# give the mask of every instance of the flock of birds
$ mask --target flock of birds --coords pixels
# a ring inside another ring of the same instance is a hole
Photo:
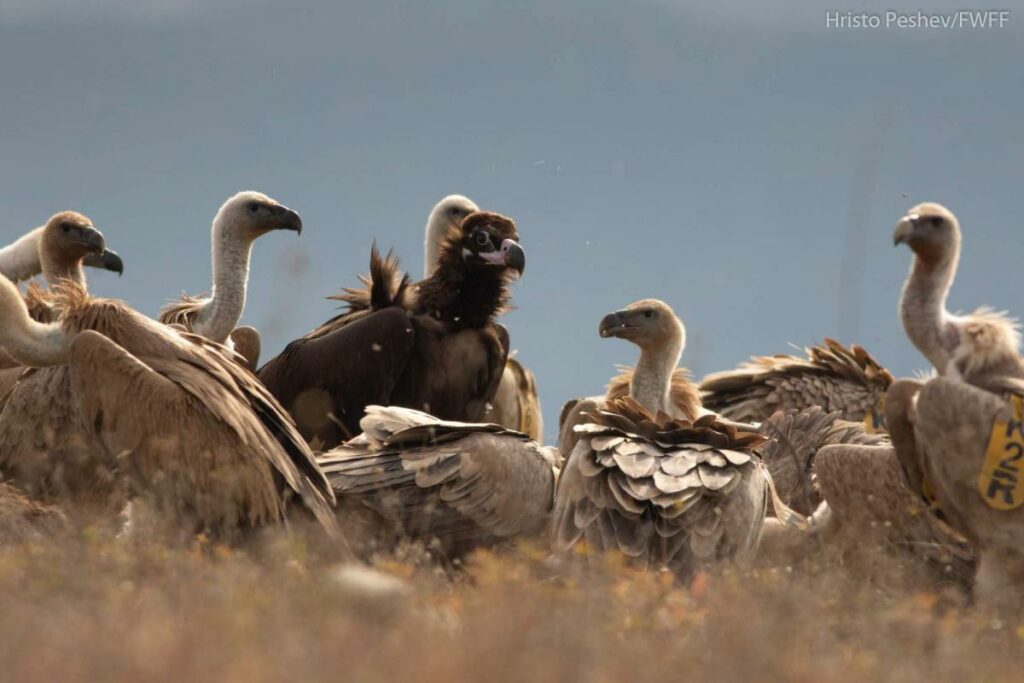
[[[600,337],[624,339],[639,348],[638,360],[611,380],[604,395],[569,401],[561,411],[558,448],[541,446],[542,425],[534,375],[510,355],[510,335],[498,322],[526,260],[515,222],[455,194],[437,203],[426,224],[424,278],[413,282],[394,257],[372,250],[369,274],[337,296],[345,309],[260,366],[259,332],[241,326],[252,246],[266,232],[303,229],[300,214],[258,192],[242,192],[225,201],[212,222],[213,289],[207,297],[184,297],[151,319],[120,301],[89,296],[83,266],[123,272],[123,262],[85,215],[64,211],[0,251],[0,512],[27,516],[40,505],[129,522],[142,508],[172,528],[239,543],[255,529],[307,520],[340,546],[362,556],[413,538],[446,558],[523,537],[549,542],[554,553],[617,551],[639,566],[670,569],[683,581],[716,562],[748,563],[760,553],[879,529],[894,552],[974,588],[977,597],[998,602],[1019,597],[1024,577],[1018,530],[1023,528],[1024,371],[1016,322],[988,309],[956,316],[945,309],[962,245],[956,216],[936,203],[919,204],[898,222],[893,240],[912,249],[913,261],[899,305],[907,336],[935,369],[929,378],[898,380],[863,349],[827,339],[804,356],[762,356],[696,384],[679,365],[687,335],[681,319],[661,300],[645,299],[608,314],[599,323]],[[16,283],[42,274],[22,292]]]

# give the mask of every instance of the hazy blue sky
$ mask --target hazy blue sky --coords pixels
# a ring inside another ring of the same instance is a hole
[[[690,343],[682,361],[698,374],[730,367],[752,354],[779,352],[832,335],[864,344],[898,374],[924,366],[900,329],[895,305],[910,255],[891,246],[891,228],[906,209],[923,199],[941,201],[957,212],[965,231],[965,254],[950,306],[967,309],[985,303],[1021,314],[1021,123],[1024,110],[1024,7],[1012,10],[1007,28],[986,30],[838,30],[825,28],[825,8],[803,2],[780,8],[757,0],[736,3],[585,0],[484,3],[478,0],[356,1],[0,0],[0,187],[5,242],[67,207],[88,213],[126,260],[125,276],[92,275],[94,292],[123,298],[150,315],[182,291],[200,293],[209,289],[209,223],[222,200],[239,189],[260,189],[303,213],[304,234],[271,234],[256,244],[245,321],[263,330],[265,359],[334,312],[323,298],[365,271],[371,240],[393,247],[418,276],[425,216],[440,196],[458,191],[517,220],[529,263],[506,322],[521,358],[537,375],[550,433],[565,398],[600,391],[618,362],[633,362],[632,347],[596,336],[600,316],[640,297],[665,298],[687,323]]]

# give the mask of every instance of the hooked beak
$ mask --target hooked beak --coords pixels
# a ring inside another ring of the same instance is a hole
[[[102,253],[94,254],[90,254],[83,258],[83,265],[115,272],[120,276],[123,274],[124,266],[123,261],[117,252],[107,249],[103,249]]]
[[[302,230],[302,220],[300,215],[295,211],[283,205],[276,205],[274,209],[275,218],[279,221],[275,229],[295,230],[300,235]]]
[[[599,333],[602,338],[617,336],[619,332],[632,327],[627,322],[623,311],[617,311],[604,316],[599,325]]]
[[[893,245],[897,246],[904,243],[908,243],[913,236],[916,228],[919,217],[917,214],[908,214],[901,219],[898,223],[893,234]]]
[[[78,241],[89,250],[89,253],[101,254],[105,248],[105,240],[101,232],[92,226],[82,227]]]
[[[478,256],[486,262],[495,265],[501,265],[514,270],[521,276],[525,268],[525,252],[517,242],[509,238],[503,240],[499,250],[493,252],[481,253]]]

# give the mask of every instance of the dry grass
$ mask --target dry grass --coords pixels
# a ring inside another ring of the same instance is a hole
[[[848,571],[814,560],[802,568],[702,574],[690,588],[676,587],[666,573],[637,573],[607,557],[599,568],[585,573],[573,563],[556,566],[539,551],[525,546],[499,554],[482,552],[470,558],[462,571],[450,573],[423,563],[388,557],[377,561],[379,570],[403,578],[409,594],[370,598],[339,583],[337,566],[315,554],[301,538],[278,536],[257,554],[212,547],[198,540],[189,547],[173,549],[154,541],[124,541],[91,529],[0,548],[0,667],[4,680],[446,680],[694,680],[739,681],[781,679],[800,681],[896,680],[1016,680],[1024,669],[1024,623],[982,614],[934,591],[851,577]]]

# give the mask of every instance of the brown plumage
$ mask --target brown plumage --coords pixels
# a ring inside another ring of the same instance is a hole
[[[361,422],[363,435],[318,457],[318,462],[330,481],[338,501],[340,523],[346,528],[361,526],[352,519],[362,518],[362,533],[372,541],[403,538],[436,540],[446,557],[460,556],[471,549],[518,537],[535,535],[547,529],[553,499],[555,458],[522,433],[510,431],[496,425],[441,421],[427,414],[405,408],[370,406]],[[372,523],[358,509],[373,511]]]
[[[512,430],[528,434],[530,438],[539,443],[543,442],[543,419],[534,374],[513,357],[509,357],[497,390],[484,417],[484,421],[500,425]]]
[[[670,389],[671,414],[678,419],[696,420],[701,414],[702,405],[700,393],[697,385],[693,382],[691,373],[686,368],[677,368],[673,371]],[[605,396],[606,400],[614,400],[628,396],[634,373],[634,368],[630,366],[619,366],[619,374],[612,379],[607,386]]]
[[[366,288],[341,294],[350,309],[292,343],[259,370],[259,377],[295,418],[303,435],[329,449],[359,432],[359,422],[367,405],[396,405],[422,410],[443,419],[479,422],[501,379],[509,348],[507,331],[493,321],[507,303],[511,273],[523,271],[525,259],[513,220],[493,213],[480,212],[470,215],[446,238],[434,274],[413,286],[399,273],[396,259],[382,258],[375,248],[371,255],[371,271]]]
[[[827,446],[820,451],[814,461],[815,480],[831,510],[831,538],[850,544],[856,553],[865,553],[870,546],[905,562],[920,563],[936,582],[952,582],[964,588],[970,586],[976,562],[974,548],[931,512],[923,501],[910,490],[902,473],[892,443],[877,445],[846,444]]]
[[[312,455],[281,407],[253,376],[229,359],[219,345],[182,333],[143,316],[118,301],[90,297],[81,286],[66,281],[55,290],[62,316],[58,324],[42,325],[32,322],[12,285],[0,281],[0,306],[7,349],[24,363],[41,366],[25,375],[3,401],[0,417],[0,466],[7,477],[38,495],[69,495],[73,501],[109,496],[118,504],[118,487],[150,499],[157,509],[186,526],[231,535],[235,530],[283,520],[291,498],[299,500],[332,532],[335,526],[330,506],[333,496]]]
[[[827,337],[822,344],[805,349],[806,359],[788,354],[753,358],[736,369],[712,374],[703,379],[700,386],[704,406],[732,419],[747,421],[762,421],[778,410],[800,410],[818,405],[827,412],[839,411],[845,420],[870,423],[869,429],[883,429],[883,398],[894,377],[860,346],[846,347]]]
[[[767,474],[752,450],[766,440],[759,434],[741,431],[709,414],[693,423],[652,414],[632,398],[628,397],[607,402],[604,410],[587,409],[586,418],[575,429],[579,437],[559,479],[552,522],[553,548],[564,553],[582,541],[589,552],[619,551],[643,567],[669,567],[684,581],[699,569],[719,560],[747,563],[755,553],[767,508],[768,484]]]
[[[771,448],[761,448],[761,454],[775,484],[780,499],[790,508],[806,516],[813,514],[822,501],[822,495],[816,479],[813,475],[815,461],[820,449],[833,444],[856,444],[873,445],[889,443],[884,435],[866,433],[863,424],[842,420],[839,412],[827,413],[817,406],[801,410],[780,411],[761,423],[757,430],[771,441]]]

